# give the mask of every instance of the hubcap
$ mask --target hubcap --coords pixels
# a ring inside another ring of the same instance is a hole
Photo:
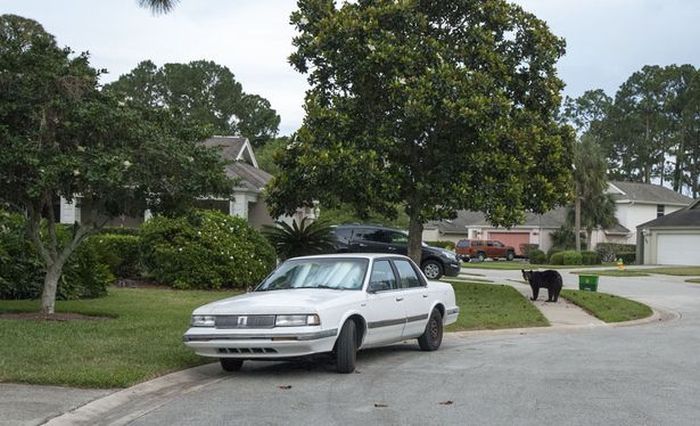
[[[432,342],[436,342],[438,340],[439,334],[439,327],[437,322],[434,318],[431,322],[430,333]]]
[[[424,269],[424,272],[427,277],[432,279],[437,277],[439,274],[439,267],[436,265],[431,263],[431,264],[426,265]]]

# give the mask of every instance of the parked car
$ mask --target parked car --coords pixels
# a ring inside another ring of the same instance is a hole
[[[407,255],[408,233],[399,230],[385,227],[371,225],[345,224],[334,227],[332,232],[335,239],[335,252],[340,253],[383,253]],[[421,261],[420,265],[421,269],[428,279],[438,279],[444,275],[451,276],[458,276],[461,268],[461,263],[454,252],[438,247],[433,247],[423,244]]]
[[[457,242],[455,251],[458,257],[467,262],[473,259],[478,259],[479,261],[483,261],[487,258],[494,258],[492,259],[504,258],[510,261],[515,258],[515,248],[504,244],[499,241],[493,240],[474,240],[464,239]]]
[[[452,285],[428,280],[411,260],[404,256],[377,254],[343,254],[293,258],[283,263],[251,292],[208,304],[196,309],[193,313],[191,326],[183,338],[185,344],[201,356],[219,358],[222,368],[227,371],[238,371],[246,359],[277,360],[332,352],[339,372],[348,374],[354,370],[357,350],[384,345],[408,339],[417,339],[421,350],[432,351],[440,348],[444,326],[455,322],[459,314]]]

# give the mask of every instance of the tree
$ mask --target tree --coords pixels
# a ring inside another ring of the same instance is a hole
[[[563,85],[554,66],[564,52],[564,41],[551,33],[543,21],[504,0],[471,1],[381,0],[336,4],[330,0],[301,0],[290,19],[300,33],[293,41],[296,50],[289,59],[296,70],[307,75],[311,87],[306,93],[304,123],[280,161],[281,172],[272,182],[270,193],[273,215],[292,212],[298,205],[309,205],[317,198],[324,206],[347,202],[365,215],[372,211],[395,217],[397,206],[403,206],[409,218],[409,255],[419,261],[423,223],[429,220],[454,217],[458,209],[482,210],[494,225],[510,226],[523,220],[525,211],[543,212],[569,199],[572,130],[554,121]]]
[[[138,0],[139,7],[148,8],[155,14],[164,14],[168,13],[174,9],[179,0]]]
[[[119,101],[98,90],[97,80],[99,73],[89,66],[87,54],[73,55],[70,49],[58,47],[53,36],[45,32],[39,23],[15,15],[1,15],[0,20],[0,178],[0,202],[27,215],[28,235],[44,261],[45,275],[41,305],[42,313],[53,315],[57,286],[64,264],[86,237],[102,227],[109,218],[121,214],[142,214],[146,207],[158,212],[187,207],[196,197],[209,195],[228,196],[233,184],[224,174],[223,164],[217,152],[206,149],[197,143],[205,134],[201,129],[187,124],[167,111],[136,107]],[[74,200],[79,193],[82,217],[73,227],[70,239],[65,243],[57,235],[57,226],[52,207],[59,197]]]
[[[575,167],[573,175],[575,183],[577,199],[573,213],[574,217],[569,220],[574,223],[574,230],[576,237],[575,248],[580,251],[580,238],[581,226],[586,230],[588,250],[592,250],[592,232],[599,227],[607,228],[617,223],[615,212],[616,207],[613,199],[604,191],[608,188],[606,175],[607,169],[606,161],[599,146],[592,137],[586,135],[575,145],[574,154],[574,163]]]
[[[123,75],[116,81],[106,86],[105,90],[121,98],[148,107],[165,107],[173,112],[204,126],[210,126],[214,133],[226,135],[239,134],[248,138],[255,147],[260,146],[277,135],[280,118],[267,100],[259,96],[244,93],[241,85],[229,69],[210,61],[199,60],[185,64],[177,63],[168,63],[159,68],[152,61],[142,61],[130,73]]]

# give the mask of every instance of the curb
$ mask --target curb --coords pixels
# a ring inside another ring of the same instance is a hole
[[[144,382],[92,401],[47,421],[44,425],[56,426],[73,425],[125,425],[159,408],[178,396],[192,392],[207,386],[226,379],[220,375],[213,374],[213,364],[208,364],[179,371]],[[219,369],[215,368],[216,373],[219,373]]]

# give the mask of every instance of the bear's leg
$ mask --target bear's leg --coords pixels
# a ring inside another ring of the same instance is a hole
[[[533,297],[530,299],[533,301],[537,300],[539,292],[539,287],[534,285],[531,285],[533,293]]]

